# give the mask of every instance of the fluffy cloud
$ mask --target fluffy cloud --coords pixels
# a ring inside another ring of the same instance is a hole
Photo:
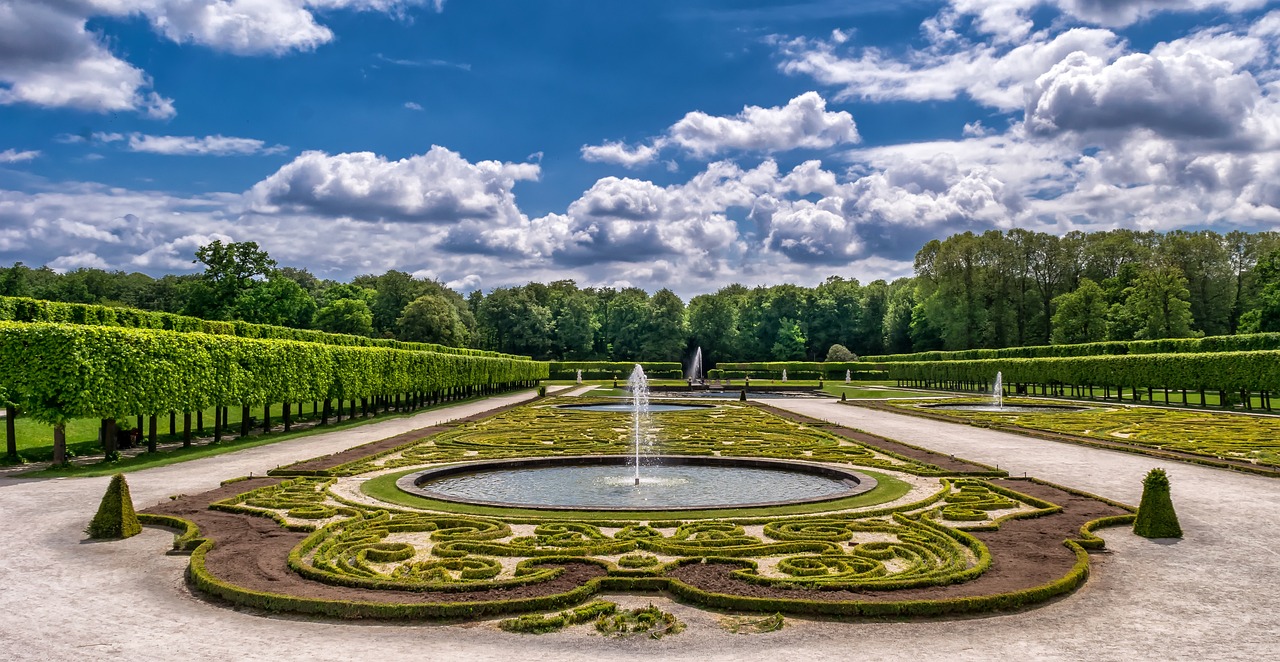
[[[90,2],[47,3],[30,0],[16,0],[0,4],[0,105],[23,103],[46,107],[67,107],[95,112],[136,111],[155,118],[166,118],[175,115],[172,101],[149,90],[152,82],[143,72],[112,54],[97,35],[86,29],[86,19],[93,14],[127,12],[127,7],[100,7]]]
[[[652,145],[639,145],[631,147],[621,142],[607,141],[600,145],[584,145],[581,149],[581,156],[585,161],[592,162],[609,163],[631,168],[647,165],[653,162],[659,155],[660,147]]]
[[[801,149],[827,149],[839,145],[859,142],[860,138],[852,115],[845,111],[827,112],[825,99],[816,92],[807,92],[790,100],[785,106],[771,107],[747,106],[735,116],[715,116],[698,111],[688,113],[661,136],[639,145],[629,146],[620,142],[582,146],[583,160],[618,164],[629,168],[652,163],[665,147],[675,147],[692,156],[701,159],[729,152],[773,153]]]
[[[88,30],[85,24],[92,18],[143,15],[157,33],[175,42],[195,44],[238,55],[280,54],[311,50],[334,39],[332,31],[317,22],[315,11],[341,10],[398,13],[410,6],[429,5],[441,11],[443,0],[57,0],[9,0],[0,4],[0,104],[29,104],[44,107],[63,107],[95,112],[133,111],[161,120],[176,115],[172,100],[151,90],[152,80],[141,70],[113,54],[100,35]]]
[[[1109,59],[1123,52],[1121,40],[1109,30],[1076,28],[1051,37],[1041,34],[1019,46],[1011,48],[994,44],[964,44],[954,47],[913,50],[901,56],[892,55],[875,48],[849,49],[843,41],[806,39],[774,40],[781,56],[780,69],[789,74],[806,75],[823,84],[840,88],[837,99],[861,99],[879,102],[952,100],[963,94],[986,106],[1008,111],[1021,107],[1024,100],[1024,88],[1072,52],[1080,52]]]
[[[146,12],[155,30],[176,43],[193,43],[240,55],[265,54],[281,54],[296,50],[310,50],[333,39],[333,32],[317,23],[313,14],[299,2],[286,0],[171,0],[155,5]]]
[[[202,137],[184,136],[158,136],[133,133],[128,138],[128,147],[129,151],[169,155],[212,155],[216,156],[262,154],[272,154],[286,151],[286,146],[278,145],[269,147],[261,140],[231,137],[219,135]],[[106,134],[100,140],[110,143],[117,134]]]
[[[1233,64],[1194,50],[1175,55],[1156,56],[1139,53],[1124,56],[1111,63],[1083,53],[1074,53],[1065,58],[1037,80],[1028,93],[1025,116],[1027,130],[1039,134],[1126,129],[1144,127],[1166,137],[1229,139],[1245,130],[1254,111],[1262,100],[1262,90],[1249,72],[1236,72]]]
[[[1238,13],[1263,8],[1269,0],[950,0],[950,15],[955,16],[973,16],[976,29],[1008,41],[1021,40],[1033,31],[1032,12],[1042,7],[1052,7],[1062,14],[1082,22],[1111,27],[1124,27],[1159,13],[1184,12],[1200,12],[1210,10]]]
[[[31,150],[19,151],[12,148],[0,151],[0,164],[7,163],[17,163],[31,160],[37,157],[42,153],[38,150]]]
[[[790,100],[785,106],[766,108],[748,105],[737,115],[730,117],[713,116],[697,111],[689,113],[669,129],[668,141],[699,158],[729,151],[776,152],[798,149],[823,149],[860,140],[853,117],[846,111],[827,112],[825,100],[816,92],[807,92]]]
[[[490,161],[470,163],[453,151],[434,145],[427,153],[393,161],[369,152],[333,154],[308,150],[253,187],[247,196],[252,210],[262,214],[307,213],[369,221],[385,220],[448,223],[471,220],[511,224],[523,219],[511,191],[516,181],[538,179],[540,168],[535,164],[519,164]]]

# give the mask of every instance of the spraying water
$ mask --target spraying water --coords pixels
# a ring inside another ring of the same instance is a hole
[[[846,370],[845,380],[845,384],[851,384],[851,370]]]
[[[632,416],[633,428],[632,432],[634,448],[635,475],[634,480],[636,485],[640,485],[640,458],[641,448],[647,441],[647,424],[649,405],[649,391],[647,378],[641,366],[636,364],[628,380],[628,386],[632,395]]]
[[[702,351],[699,346],[696,350],[689,368],[686,374],[686,380],[690,382],[701,382],[703,379]]]
[[[1002,372],[998,371],[996,377],[992,395],[993,399],[993,404],[1000,409],[1003,409],[1003,387]]]
[[[576,373],[576,381],[577,385],[582,383],[582,370],[577,368]]]
[[[788,382],[787,371],[785,368],[782,371],[781,377],[781,381],[784,382]]]

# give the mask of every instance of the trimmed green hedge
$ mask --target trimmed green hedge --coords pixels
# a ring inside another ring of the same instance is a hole
[[[1235,352],[1280,350],[1280,333],[1259,333],[1228,336],[1213,336],[1202,338],[1176,338],[1153,340],[1113,341],[1073,344],[1015,347],[996,349],[977,349],[957,351],[936,351],[863,357],[864,361],[879,363],[904,362],[960,361],[988,359],[1076,357],[1110,355]]]
[[[787,379],[812,380],[816,379],[843,380],[848,371],[853,379],[864,380],[884,379],[883,366],[866,361],[852,362],[812,362],[790,361],[788,362],[763,362],[745,363],[723,362],[717,363],[715,369],[708,371],[707,376],[713,379],[741,379],[745,377],[761,379],[781,379],[783,370],[787,371]]]
[[[216,321],[187,316],[129,308],[49,301],[19,297],[0,297],[0,321],[65,323],[83,325],[165,330],[187,333],[193,332],[261,339],[290,340],[339,346],[376,347],[475,356],[528,359],[523,357],[481,350],[453,347],[429,343],[408,342],[277,326],[254,324],[241,321]]]
[[[1280,390],[1280,351],[1155,354],[1137,354],[1121,356],[1087,356],[1066,358],[1002,359],[903,362],[888,364],[889,379],[937,384],[954,383],[985,383],[993,381],[997,372],[1002,373],[1004,384],[1050,384],[1107,387],[1141,387],[1198,390],[1219,390],[1228,392]]]
[[[552,361],[549,365],[550,379],[560,380],[575,379],[577,375],[577,370],[581,370],[583,380],[617,379],[624,381],[629,377],[636,364],[640,364],[648,379],[683,379],[683,366],[678,362],[637,362],[579,361]]]
[[[523,359],[472,356],[374,347],[348,347],[284,340],[265,340],[158,330],[64,324],[0,322],[0,389],[25,412],[44,423],[58,424],[74,418],[120,418],[134,415],[197,411],[215,405],[247,405],[395,395],[531,383],[547,376],[547,364]]]

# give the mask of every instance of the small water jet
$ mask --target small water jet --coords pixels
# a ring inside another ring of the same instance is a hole
[[[576,373],[576,384],[582,384],[582,370],[577,368]]]
[[[788,382],[787,371],[785,368],[782,371],[781,377],[781,381],[784,382]]]
[[[845,379],[845,383],[846,385],[851,384],[851,370],[847,369],[846,372]]]
[[[1003,385],[1002,372],[998,371],[995,380],[993,391],[993,405],[997,407],[999,410],[1003,410]]]
[[[634,448],[635,471],[634,484],[640,486],[640,460],[641,446],[647,443],[647,424],[649,404],[649,394],[648,381],[641,365],[636,364],[628,380],[628,386],[630,390],[632,399],[632,433]]]
[[[693,384],[702,383],[705,381],[703,371],[703,364],[702,349],[697,347],[685,376],[687,381]]]

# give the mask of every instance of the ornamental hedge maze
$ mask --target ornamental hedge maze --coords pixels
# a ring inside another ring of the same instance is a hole
[[[659,612],[616,617],[610,603],[590,602],[596,595],[613,591],[662,592],[693,605],[751,612],[868,617],[938,616],[1023,608],[1073,591],[1088,578],[1090,550],[1103,546],[1093,529],[1132,521],[1132,508],[1032,479],[1013,479],[997,469],[836,426],[735,402],[697,411],[654,413],[651,418],[661,453],[800,459],[852,467],[877,478],[875,490],[830,502],[698,511],[536,511],[435,501],[395,489],[395,479],[423,467],[473,459],[627,453],[629,414],[575,411],[548,405],[589,399],[553,398],[279,468],[270,477],[235,480],[210,493],[176,498],[140,514],[145,522],[177,528],[175,547],[191,551],[188,581],[201,592],[244,607],[346,618],[445,619],[527,615],[504,623],[512,631],[545,631],[594,618],[603,630],[655,627],[671,635],[679,628]]]

